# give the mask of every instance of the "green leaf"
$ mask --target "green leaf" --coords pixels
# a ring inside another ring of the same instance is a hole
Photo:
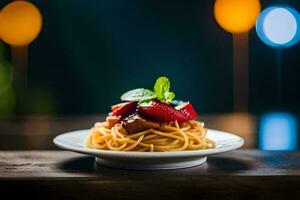
[[[170,82],[168,78],[166,77],[159,77],[156,81],[155,85],[154,86],[154,91],[158,100],[169,103],[170,102],[174,99],[175,95],[174,93],[169,91],[170,89]]]
[[[161,77],[157,79],[154,86],[154,91],[156,95],[159,100],[164,100],[165,98],[165,92],[168,92],[170,88],[170,82],[167,77]]]
[[[124,101],[141,101],[150,100],[156,98],[156,94],[152,91],[147,89],[141,88],[137,88],[139,89],[136,89],[128,91],[121,96],[121,100]]]
[[[167,103],[171,102],[175,97],[175,93],[173,92],[166,92],[165,95],[165,99]]]
[[[141,106],[150,106],[152,103],[152,99],[148,100],[145,100],[138,102],[138,105]]]

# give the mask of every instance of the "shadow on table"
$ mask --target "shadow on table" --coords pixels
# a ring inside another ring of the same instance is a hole
[[[93,172],[95,171],[94,167],[95,163],[95,158],[91,156],[82,156],[84,157],[79,157],[74,159],[70,159],[65,161],[61,163],[60,162],[59,168],[63,170],[70,171],[88,172]]]
[[[194,174],[207,174],[214,173],[212,174],[221,173],[235,173],[246,170],[250,170],[252,168],[250,163],[245,161],[232,158],[220,157],[210,157],[206,163],[201,165],[189,168],[173,170],[147,171],[148,174],[172,174],[180,172],[182,174],[187,174],[185,175]],[[122,174],[125,172],[130,174],[131,172],[135,174],[143,173],[146,171],[126,170],[106,167],[100,165],[96,163],[94,157],[89,156],[81,157],[64,161],[58,167],[63,170],[69,172],[76,172],[97,174],[101,175],[102,174],[108,175],[111,174],[115,175]]]
[[[251,163],[245,161],[232,158],[216,157],[210,157],[207,162],[208,164],[207,172],[236,172],[240,171],[249,170],[252,168],[251,165]]]

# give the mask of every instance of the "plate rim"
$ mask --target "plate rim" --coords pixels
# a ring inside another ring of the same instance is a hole
[[[206,156],[213,155],[230,151],[240,148],[244,145],[244,139],[241,137],[232,133],[213,129],[207,129],[208,131],[212,131],[227,135],[233,136],[237,138],[237,141],[231,145],[218,148],[202,150],[188,150],[184,151],[162,152],[133,152],[115,151],[109,150],[89,149],[82,146],[75,146],[69,145],[64,142],[60,141],[60,138],[69,135],[77,134],[84,131],[87,132],[91,129],[81,129],[83,130],[78,130],[62,133],[53,138],[53,143],[58,147],[62,149],[74,152],[90,155],[101,157],[121,157],[148,158],[179,157],[187,157],[202,156]]]

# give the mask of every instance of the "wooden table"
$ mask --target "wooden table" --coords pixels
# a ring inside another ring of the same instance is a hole
[[[0,118],[0,197],[24,199],[29,196],[33,199],[106,199],[138,199],[142,200],[149,199],[153,200],[162,199],[249,199],[287,199],[293,196],[300,200],[300,152],[265,152],[254,150],[249,150],[257,147],[257,125],[258,119],[254,115],[239,113],[241,114],[218,114],[200,115],[199,119],[205,122],[207,127],[232,132],[244,138],[246,143],[241,150],[226,153],[210,157],[205,164],[192,168],[178,170],[156,171],[135,171],[107,168],[95,164],[94,158],[70,152],[60,151],[53,145],[52,140],[58,134],[73,130],[90,128],[94,122],[103,120],[106,115],[70,116],[45,116],[37,115],[4,117]]]
[[[23,199],[30,196],[34,199],[67,199],[71,198],[78,199],[146,199],[225,199],[286,199],[300,199],[300,152],[266,152],[254,150],[239,150],[211,157],[210,156],[206,164],[191,168],[177,170],[155,171],[140,171],[113,169],[97,165],[92,157],[65,151],[0,151],[0,194],[11,198],[19,196]]]

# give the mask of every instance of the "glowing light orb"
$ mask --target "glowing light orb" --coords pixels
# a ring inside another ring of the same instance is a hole
[[[31,3],[24,1],[15,1],[8,4],[4,7],[0,13],[0,36],[2,40],[9,44],[13,46],[23,46],[27,45],[33,41],[37,37],[40,32],[42,24],[42,17],[38,9]]]
[[[259,37],[264,43],[270,46],[276,47],[280,46],[287,47],[291,46],[299,42],[300,38],[300,17],[299,13],[295,10],[291,8],[287,7],[269,7],[263,11],[260,15],[257,20],[256,26],[256,30]]]
[[[297,122],[296,118],[292,115],[287,113],[269,113],[271,114],[264,115],[261,119],[260,123],[259,136],[259,148],[263,150],[293,150],[297,149]]]
[[[261,7],[260,5],[260,1],[258,0],[216,0],[215,3],[214,8],[214,12],[215,18],[218,24],[225,30],[232,33],[236,33],[249,31],[255,24],[257,18],[260,12]]]

